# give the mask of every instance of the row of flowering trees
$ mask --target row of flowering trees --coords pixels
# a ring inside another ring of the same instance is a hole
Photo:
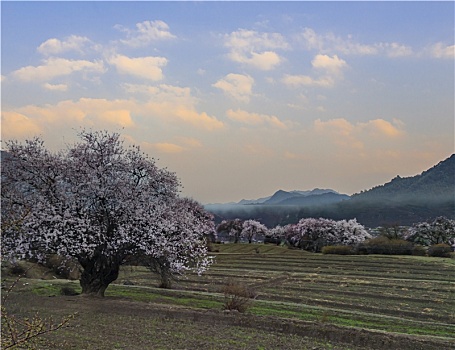
[[[258,221],[252,220],[243,221],[239,219],[229,220],[222,221],[217,227],[217,232],[225,232],[234,237],[234,242],[237,243],[240,238],[248,239],[249,243],[259,235],[266,236],[266,241],[283,242],[287,242],[289,245],[310,251],[319,252],[324,246],[333,245],[338,245],[355,246],[367,240],[372,238],[364,226],[357,222],[356,219],[335,221],[330,219],[320,218],[305,218],[300,220],[297,224],[291,224],[268,229]],[[432,221],[417,223],[401,232],[396,233],[393,237],[387,238],[404,239],[410,242],[424,246],[430,246],[438,244],[445,244],[451,246],[455,252],[455,221],[444,217],[438,217]]]
[[[153,266],[159,266],[166,276],[180,274],[189,269],[202,273],[212,262],[208,255],[205,236],[213,233],[215,228],[212,215],[204,211],[203,206],[191,199],[178,197],[180,184],[175,174],[160,168],[137,147],[125,147],[117,133],[81,131],[79,142],[60,152],[52,152],[45,148],[42,140],[37,138],[21,143],[14,141],[6,142],[6,153],[2,151],[1,192],[2,230],[2,257],[45,259],[48,254],[57,254],[77,261],[82,269],[80,281],[82,293],[88,295],[103,296],[108,285],[117,279],[120,267],[129,256],[141,256]]]
[[[306,250],[319,252],[323,246],[330,245],[354,245],[363,241],[371,237],[364,227],[354,219],[337,221],[321,218],[317,219],[311,218],[302,219],[296,224],[291,224],[284,226],[278,226],[269,230],[269,229],[258,221],[252,220],[241,221],[240,219],[222,221],[217,227],[218,232],[226,232],[233,237],[236,244],[241,236],[246,239],[251,243],[253,239],[259,235],[265,235],[277,241],[286,241],[291,245]]]

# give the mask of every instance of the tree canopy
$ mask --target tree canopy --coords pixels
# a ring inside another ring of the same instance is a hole
[[[138,252],[155,257],[166,255],[176,270],[182,271],[196,261],[196,268],[201,273],[208,265],[207,252],[202,243],[203,235],[213,228],[206,216],[201,215],[202,209],[190,200],[183,200],[178,197],[180,183],[174,173],[157,167],[154,160],[148,157],[136,146],[125,147],[118,133],[81,131],[79,142],[62,151],[52,153],[44,147],[44,142],[37,137],[22,144],[16,141],[6,142],[7,155],[2,163],[2,216],[3,254],[14,257],[43,259],[50,252],[76,259],[82,267],[81,285],[83,293],[103,296],[108,285],[118,277],[119,267],[127,256]]]

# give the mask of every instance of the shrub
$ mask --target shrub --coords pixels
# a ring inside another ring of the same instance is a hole
[[[326,246],[322,248],[322,253],[325,254],[330,254],[345,255],[356,254],[351,246],[341,245],[337,245],[339,246]]]
[[[361,244],[358,248],[359,251],[362,251],[367,254],[373,254],[396,255],[411,255],[413,250],[413,244],[405,240],[399,239],[390,239],[384,236],[380,236],[375,238],[370,239]]]
[[[61,295],[70,296],[75,296],[80,294],[72,287],[68,287],[66,286],[61,288],[60,293]]]
[[[416,245],[413,247],[412,254],[412,255],[417,256],[426,256],[427,252],[426,248],[424,246],[420,245]]]
[[[26,271],[26,268],[18,263],[14,263],[10,266],[9,270],[10,274],[14,276],[21,276],[25,275]]]
[[[450,248],[452,247],[447,244],[435,244],[437,245],[432,245],[428,250],[428,255],[432,257],[445,257],[450,258],[451,256],[452,249]]]
[[[223,306],[223,310],[236,310],[240,312],[245,312],[252,304],[252,302],[256,295],[250,288],[243,284],[230,280],[223,286],[222,290],[225,298]]]

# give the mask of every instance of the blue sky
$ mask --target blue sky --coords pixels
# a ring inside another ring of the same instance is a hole
[[[3,1],[1,5],[2,93],[2,140],[28,138],[39,134],[50,148],[59,149],[74,141],[80,128],[105,129],[120,132],[127,143],[138,144],[162,166],[176,172],[183,182],[183,194],[205,203],[234,201],[265,196],[277,190],[328,188],[350,194],[384,183],[394,177],[415,175],[454,153],[454,2],[17,2]]]

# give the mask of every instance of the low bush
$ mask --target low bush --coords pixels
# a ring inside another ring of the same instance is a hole
[[[256,294],[249,287],[245,285],[232,280],[229,280],[222,288],[222,293],[224,293],[225,301],[224,299],[223,309],[231,311],[234,310],[241,312],[245,312],[252,304],[253,300],[256,296]]]
[[[70,296],[75,296],[80,294],[74,288],[65,286],[61,288],[60,293],[61,295]]]
[[[413,251],[414,245],[410,242],[400,239],[390,239],[384,236],[380,236],[368,240],[361,244],[357,249],[359,253],[368,254],[373,254],[396,255],[411,255]]]
[[[437,245],[432,245],[428,250],[428,255],[432,257],[442,257],[449,258],[451,257],[452,247],[447,244],[435,244]]]
[[[337,245],[339,246],[324,246],[322,249],[322,253],[325,254],[331,254],[344,255],[348,255],[355,254],[355,252],[351,246],[341,245]]]
[[[21,276],[25,275],[26,272],[26,268],[20,264],[18,263],[12,263],[10,267],[9,268],[9,273],[14,276]]]
[[[412,255],[417,256],[426,256],[427,252],[427,250],[424,246],[420,245],[416,245],[413,247],[412,254]]]

